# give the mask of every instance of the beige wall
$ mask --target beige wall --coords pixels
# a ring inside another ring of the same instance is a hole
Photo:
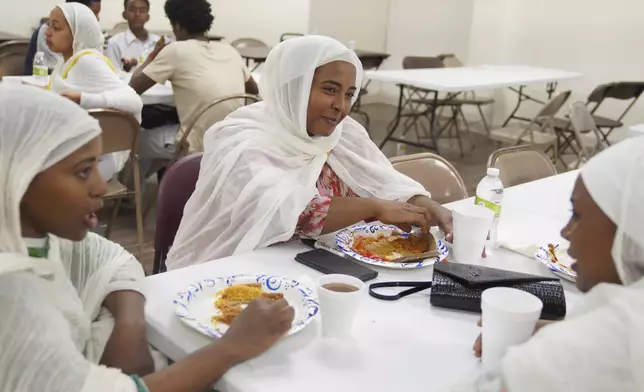
[[[228,42],[240,37],[254,37],[265,41],[270,44],[278,43],[280,34],[287,31],[300,32],[304,33],[308,31],[309,15],[309,0],[211,0],[215,19],[211,33],[225,36]],[[30,35],[33,27],[37,25],[40,18],[49,14],[50,10],[64,0],[24,0],[18,1],[0,0],[0,30],[23,35]],[[102,0],[101,25],[104,29],[109,29],[122,20],[123,0]],[[151,0],[151,19],[147,27],[154,30],[169,30],[170,26],[164,12],[165,0]]]
[[[573,89],[573,99],[584,100],[594,87],[602,83],[620,80],[644,80],[644,24],[641,19],[644,14],[644,0],[568,0],[564,1],[550,0],[476,0],[470,44],[470,61],[476,64],[485,63],[524,64],[562,69],[584,73],[586,77],[572,82],[564,83],[562,87]],[[644,101],[635,106],[625,120],[625,124],[644,123]],[[615,104],[606,106],[602,114],[617,115],[625,105]],[[535,105],[528,105],[525,112],[534,113],[539,107]],[[543,89],[531,89],[544,98]],[[507,112],[507,102],[500,112]],[[514,97],[504,96],[511,101]]]
[[[336,39],[346,44],[350,41],[355,41],[357,49],[381,51],[386,47],[389,0],[311,0],[309,32],[327,35]]]

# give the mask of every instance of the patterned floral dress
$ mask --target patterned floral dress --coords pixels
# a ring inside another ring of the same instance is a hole
[[[359,197],[356,193],[349,188],[337,175],[329,165],[325,163],[316,184],[319,193],[314,197],[300,216],[293,239],[320,236],[327,216],[332,197]]]

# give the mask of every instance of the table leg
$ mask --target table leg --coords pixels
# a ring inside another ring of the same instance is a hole
[[[524,97],[523,90],[525,86],[520,86],[518,91],[513,89],[510,90],[516,91],[518,95],[518,99],[514,109],[511,113],[507,118],[503,124],[503,127],[506,127],[510,120],[516,117],[515,116],[515,115],[519,109],[524,99]]]
[[[434,149],[439,154],[438,146],[437,123],[436,113],[438,105],[438,91],[434,91],[433,103],[432,104],[430,120],[430,137],[431,137]]]
[[[393,134],[397,128],[400,122],[403,109],[403,102],[405,85],[399,85],[400,92],[399,93],[399,99],[398,103],[397,112],[394,118],[388,125],[387,130],[388,128],[388,133],[380,144],[379,147],[381,150],[385,145],[392,137]]]

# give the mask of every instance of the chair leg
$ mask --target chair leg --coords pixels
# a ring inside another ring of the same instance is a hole
[[[135,197],[135,202],[137,234],[138,256],[138,260],[142,263],[142,251],[144,243],[143,221],[142,212],[141,190],[140,179],[140,175],[139,168],[138,159],[134,159],[132,167],[134,179]]]
[[[464,125],[471,147],[471,151],[473,151],[474,150],[476,146],[472,137],[472,133],[469,124],[466,119],[462,110],[462,108],[459,108],[459,113],[460,115],[463,120]]]
[[[483,124],[486,132],[489,138],[490,133],[490,129],[488,124],[484,113],[481,105],[476,105],[478,109]]]
[[[111,235],[111,231],[113,223],[115,220],[118,214],[122,200],[124,199],[120,198],[119,198],[115,200],[115,204],[112,208],[112,209],[104,235],[106,239],[109,239]]]

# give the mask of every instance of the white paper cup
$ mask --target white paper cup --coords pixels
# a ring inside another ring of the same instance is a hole
[[[523,343],[531,337],[542,310],[543,305],[541,300],[533,295],[517,289],[500,287],[485,290],[482,294],[482,358],[484,371],[495,371],[500,365],[502,359],[509,348]]]
[[[468,263],[480,260],[492,222],[494,218],[494,212],[487,208],[477,205],[469,204],[455,207],[452,212],[453,218],[453,235],[454,233],[452,253],[455,262]]]
[[[318,281],[317,289],[320,302],[320,307],[322,327],[322,335],[326,337],[341,338],[346,337],[351,335],[351,331],[355,317],[364,294],[364,283],[360,280],[352,276],[339,274],[332,274],[321,277]],[[355,287],[357,290],[349,292],[341,292],[328,289],[328,284],[342,284]]]

